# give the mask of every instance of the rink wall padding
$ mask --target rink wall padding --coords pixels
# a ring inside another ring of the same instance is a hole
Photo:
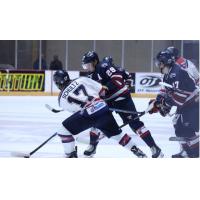
[[[8,91],[12,92],[19,91],[28,91],[26,92],[33,91],[45,91],[45,71],[24,70],[1,70],[0,73],[0,91]]]
[[[47,70],[45,71],[23,70],[0,70],[0,96],[57,96],[59,92],[58,88],[56,86],[53,81],[53,77],[54,71]],[[161,75],[158,73],[143,73],[138,72],[134,73],[131,73],[132,79],[133,81],[130,89],[132,97],[147,98],[155,98],[156,94],[159,92],[160,88],[159,83],[162,79]],[[68,71],[69,75],[72,80],[77,78],[81,76],[87,76],[87,73],[79,71]]]
[[[60,94],[57,92],[52,93],[50,92],[1,92],[0,90],[0,96],[57,96]],[[135,98],[155,98],[156,96],[156,94],[141,94],[131,93],[131,96]]]
[[[0,90],[0,96],[54,96],[58,95],[58,93],[44,92],[1,92]]]

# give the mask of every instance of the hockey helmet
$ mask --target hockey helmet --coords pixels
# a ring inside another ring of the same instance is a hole
[[[179,50],[176,48],[172,46],[171,46],[166,49],[166,50],[170,52],[175,60],[179,58],[180,54],[179,56]]]
[[[90,52],[85,53],[82,58],[82,65],[83,69],[88,69],[88,65],[86,65],[92,63],[96,61],[98,65],[99,61],[99,58],[97,53],[93,51],[88,51]]]
[[[63,70],[59,70],[55,72],[53,76],[53,79],[57,87],[61,90],[68,85],[69,85],[70,81],[71,82],[68,72],[67,72]]]
[[[108,63],[111,67],[113,64],[113,58],[111,56],[108,56],[104,57],[102,61]]]
[[[162,74],[164,74],[168,73],[169,69],[170,68],[171,68],[174,63],[174,60],[171,53],[169,51],[165,50],[166,51],[162,51],[157,54],[156,59],[156,66],[160,69]]]

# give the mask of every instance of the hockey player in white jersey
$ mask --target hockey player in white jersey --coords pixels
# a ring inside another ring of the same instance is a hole
[[[72,115],[63,121],[57,133],[61,139],[66,157],[71,158],[77,157],[77,149],[75,146],[75,141],[74,136],[91,127],[95,127],[102,131],[107,137],[115,140],[121,145],[129,150],[138,157],[142,158],[147,156],[135,145],[132,138],[127,134],[122,133],[122,131],[119,127],[108,107],[104,100],[99,97],[104,94],[104,90],[100,84],[90,78],[82,77],[74,80],[70,80],[67,72],[60,70],[56,71],[53,77],[55,83],[61,91],[58,99],[60,107],[64,108],[63,109],[73,113]]]
[[[178,49],[172,46],[170,48],[169,46],[166,50],[170,52],[172,56],[172,57],[175,61],[175,63],[179,65],[182,68],[187,71],[190,76],[194,80],[196,85],[199,86],[199,72],[196,66],[189,60],[185,58],[180,56],[179,51]]]

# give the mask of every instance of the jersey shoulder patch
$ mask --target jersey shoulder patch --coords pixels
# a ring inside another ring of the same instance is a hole
[[[181,57],[175,62],[183,68],[187,68],[188,67],[187,60],[185,58]]]

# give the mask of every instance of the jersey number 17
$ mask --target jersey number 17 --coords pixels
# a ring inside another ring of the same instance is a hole
[[[93,99],[93,97],[88,95],[88,94],[84,86],[83,85],[79,85],[78,88],[72,93],[75,94],[77,96],[77,98],[69,96],[68,95],[67,99],[69,103],[74,103],[81,106],[81,107],[85,107],[83,106],[87,103],[83,101],[82,101],[78,98],[79,94],[80,96],[81,92],[87,97],[88,97],[88,99],[89,101]]]

